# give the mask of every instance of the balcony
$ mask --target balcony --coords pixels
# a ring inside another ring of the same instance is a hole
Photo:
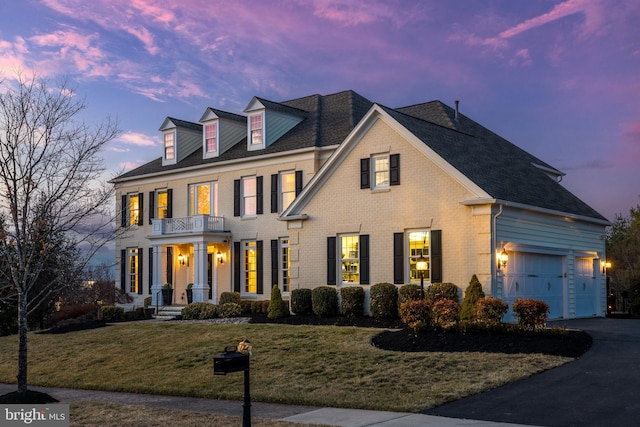
[[[224,232],[224,217],[220,217],[203,215],[177,218],[152,219],[152,231],[151,236],[159,236],[179,234],[198,234],[210,232]]]

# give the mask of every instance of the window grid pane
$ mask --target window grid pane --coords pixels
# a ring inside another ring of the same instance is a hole
[[[205,130],[206,150],[208,152],[213,152],[217,151],[217,124],[213,123],[215,124],[210,124],[205,126]]]
[[[248,241],[243,243],[243,266],[244,288],[245,293],[257,293],[257,264],[256,241]]]
[[[389,156],[378,156],[374,157],[373,162],[374,188],[389,187]]]
[[[427,259],[427,270],[423,272],[425,281],[430,281],[430,267],[429,244],[429,231],[415,231],[409,233],[409,274],[411,282],[416,283],[420,283],[420,271],[418,271],[416,267],[418,259],[422,256]]]
[[[164,158],[169,160],[174,159],[175,153],[174,134],[172,133],[168,133],[164,135],[165,156],[166,157]]]
[[[251,144],[259,145],[263,143],[262,117],[261,113],[250,117],[251,140]]]
[[[243,178],[242,189],[243,204],[243,208],[242,212],[243,216],[252,216],[256,215],[257,207],[256,182],[256,177],[250,177],[248,178]]]
[[[288,172],[280,174],[281,203],[280,201],[280,212],[286,210],[295,198],[295,172]]]
[[[137,194],[128,195],[129,199],[129,225],[133,226],[139,224],[139,198]]]
[[[341,236],[341,248],[342,266],[341,264],[342,280],[343,283],[359,283],[359,254],[358,243],[359,239],[357,235],[355,236]]]
[[[138,293],[138,249],[136,248],[134,249],[129,249],[128,256],[128,263],[129,271],[128,269],[129,281],[129,293]]]
[[[290,288],[290,274],[289,276],[290,268],[290,254],[289,239],[281,239],[281,258],[280,262],[281,268],[281,276],[282,292],[289,292]]]
[[[167,191],[158,191],[156,198],[156,218],[162,219],[163,218],[167,218],[168,214],[168,195]]]

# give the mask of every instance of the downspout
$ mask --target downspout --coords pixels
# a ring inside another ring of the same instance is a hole
[[[497,297],[497,291],[498,273],[496,267],[497,240],[497,219],[503,212],[503,206],[501,203],[500,206],[499,212],[493,215],[492,222],[492,237],[491,260],[492,294],[493,297]]]

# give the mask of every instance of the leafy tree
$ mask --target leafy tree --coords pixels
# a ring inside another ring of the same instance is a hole
[[[6,80],[0,84],[0,295],[5,300],[17,300],[18,346],[18,393],[27,393],[27,348],[28,316],[33,313],[69,282],[88,262],[96,251],[111,238],[113,217],[108,208],[113,196],[113,188],[101,179],[104,169],[100,155],[101,149],[119,133],[116,123],[108,119],[104,123],[91,127],[77,120],[85,106],[84,102],[76,97],[67,82],[52,86],[46,79],[25,78],[18,73],[16,81]]]
[[[623,217],[621,214],[617,215],[615,220],[608,234],[606,242],[607,260],[611,262],[612,268],[606,272],[611,279],[612,286],[619,290],[629,291],[629,301],[634,312],[640,312],[640,204],[635,207],[630,209],[629,217]]]

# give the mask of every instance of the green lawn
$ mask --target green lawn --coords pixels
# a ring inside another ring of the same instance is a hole
[[[132,322],[96,329],[56,335],[29,334],[29,384],[35,385],[242,400],[243,390],[243,373],[213,376],[212,358],[228,346],[247,338],[254,345],[251,360],[251,394],[254,401],[309,405],[414,412],[498,386],[565,363],[573,359],[554,356],[532,354],[450,353],[400,353],[381,350],[371,346],[370,339],[380,330],[350,327],[322,326],[298,326],[267,324],[255,325],[223,325],[219,324]],[[13,383],[17,372],[17,336],[0,338],[0,382]]]

